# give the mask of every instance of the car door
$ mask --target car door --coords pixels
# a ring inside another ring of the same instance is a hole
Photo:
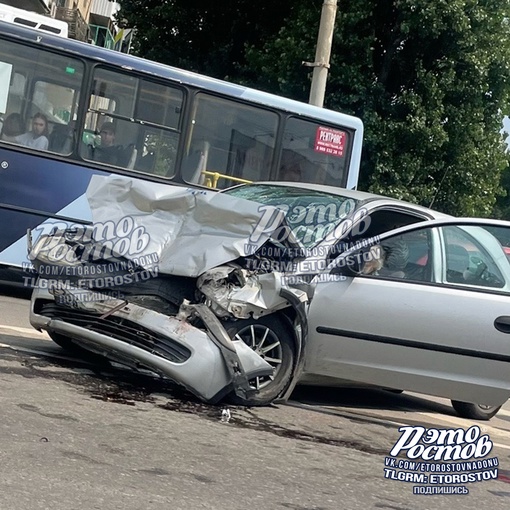
[[[319,376],[419,392],[469,402],[499,405],[510,397],[510,265],[501,244],[510,236],[510,223],[484,220],[466,220],[450,219],[432,221],[402,228],[384,235],[375,241],[373,246],[351,251],[337,259],[337,268],[330,271],[330,278],[322,278],[316,287],[309,309],[309,337],[305,355],[304,380]]]

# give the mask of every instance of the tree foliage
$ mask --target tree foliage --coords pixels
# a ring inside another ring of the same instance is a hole
[[[246,45],[262,45],[263,41],[277,32],[284,22],[292,1],[286,0],[271,3],[242,0],[223,0],[219,2],[200,0],[120,0],[121,9],[117,15],[118,20],[125,20],[125,24],[136,29],[136,37],[134,41],[134,51],[145,58],[219,78],[239,81],[240,72],[246,66],[245,49]]]
[[[489,215],[500,190],[500,175],[508,165],[508,157],[500,130],[510,91],[510,0],[341,0],[337,16],[325,107],[359,115],[366,125],[360,188],[428,205],[453,214],[468,215]],[[243,83],[307,102],[310,85],[310,69],[302,66],[304,60],[313,61],[322,0],[282,0],[278,2],[248,2],[244,0],[226,0],[213,6],[210,2],[173,0],[161,1],[122,0],[120,15],[137,29],[137,51],[143,56],[221,78]]]

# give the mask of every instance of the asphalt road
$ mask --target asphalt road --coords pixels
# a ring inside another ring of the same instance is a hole
[[[230,407],[231,419],[226,424],[220,420],[221,408],[201,404],[177,387],[142,374],[135,374],[118,366],[102,368],[69,357],[44,335],[31,330],[27,320],[28,302],[14,297],[0,296],[0,393],[2,416],[0,423],[0,510],[73,509],[269,509],[313,510],[326,509],[477,509],[483,505],[506,510],[510,505],[510,412],[507,405],[500,415],[487,423],[478,423],[495,444],[490,456],[499,458],[499,479],[468,484],[469,495],[413,495],[413,484],[384,478],[385,458],[399,436],[398,427],[405,424],[429,427],[466,429],[476,423],[457,418],[447,402],[379,391],[299,389],[287,405],[248,409]]]

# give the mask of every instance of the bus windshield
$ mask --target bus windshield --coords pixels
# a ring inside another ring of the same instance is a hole
[[[357,186],[364,125],[359,118],[152,62],[136,57],[82,43],[0,22],[0,159],[2,163],[3,185],[0,191],[0,219],[7,227],[0,240],[0,264],[19,264],[23,236],[27,229],[51,220],[85,222],[91,219],[85,195],[92,174],[119,174],[154,182],[222,189],[241,183],[272,180],[315,183],[350,188]]]

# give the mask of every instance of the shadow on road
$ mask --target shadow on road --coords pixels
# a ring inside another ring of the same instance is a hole
[[[29,300],[32,293],[32,289],[20,286],[11,285],[5,284],[0,283],[0,296],[10,297]]]
[[[355,409],[364,409],[407,412],[427,412],[453,416],[457,416],[455,412],[450,406],[405,393],[397,394],[387,390],[377,389],[331,388],[304,386],[299,386],[292,395],[292,400],[305,404],[332,407]]]
[[[114,400],[112,395],[116,393],[121,395],[121,400],[129,399],[129,393],[137,394],[141,390],[143,394],[148,396],[152,393],[167,393],[170,398],[198,404],[197,400],[177,385],[164,380],[121,367],[115,368],[106,361],[106,365],[98,364],[93,359],[78,359],[47,339],[28,338],[2,334],[3,347],[0,351],[0,359],[7,357],[24,360],[31,358],[29,365],[38,366],[37,360],[74,371],[85,366],[91,371],[86,378],[80,373],[80,377],[76,378],[69,374],[51,375],[52,378],[69,378],[83,386],[92,386],[96,399],[100,393],[108,400]],[[458,416],[450,405],[422,398],[413,394],[397,394],[387,390],[375,389],[335,388],[308,386],[299,386],[291,396],[292,402],[318,409],[322,408],[339,414],[346,413],[391,419],[395,417],[395,412],[402,413],[426,412],[439,415]],[[48,375],[36,370],[30,376],[43,376]],[[97,382],[102,388],[102,392],[97,389]]]

